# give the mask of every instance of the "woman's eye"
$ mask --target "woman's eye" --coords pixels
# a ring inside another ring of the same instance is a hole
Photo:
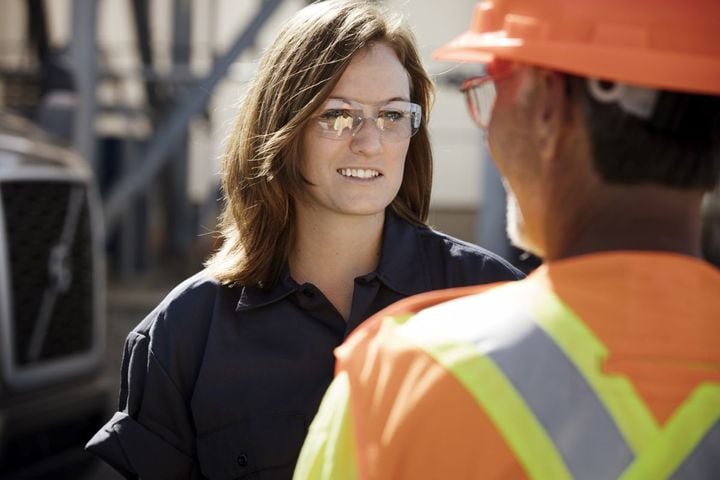
[[[340,109],[330,109],[323,112],[320,116],[320,118],[325,119],[335,119],[341,117],[346,118],[350,116],[350,112],[348,110]]]
[[[380,113],[380,116],[384,119],[392,121],[397,121],[401,120],[404,116],[404,113],[399,111],[384,111]]]

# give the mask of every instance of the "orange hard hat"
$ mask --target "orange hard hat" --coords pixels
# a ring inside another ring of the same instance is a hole
[[[497,57],[579,75],[661,89],[720,95],[720,0],[486,0],[476,5],[471,29],[436,51],[433,57],[443,60],[488,63]]]

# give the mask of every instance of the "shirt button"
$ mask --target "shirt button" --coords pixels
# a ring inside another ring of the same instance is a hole
[[[248,458],[246,454],[242,453],[243,454],[238,455],[236,459],[238,465],[243,468],[247,466],[248,464]]]

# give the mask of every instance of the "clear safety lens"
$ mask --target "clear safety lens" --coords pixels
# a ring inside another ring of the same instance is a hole
[[[486,74],[481,76],[470,78],[464,81],[460,89],[465,95],[472,118],[478,126],[484,129],[488,128],[491,119],[497,96],[497,92],[496,87],[498,82],[510,78],[516,71],[516,64],[511,61],[496,58],[491,62],[485,66],[486,70]]]
[[[406,140],[416,133],[420,126],[422,118],[422,110],[419,104],[402,101],[395,101],[380,105],[369,105],[354,101],[349,101],[338,99],[331,99],[326,103],[317,119],[320,134],[326,138],[344,140],[355,136],[363,126],[366,120],[371,120],[379,131],[383,140],[392,141],[401,141]]]
[[[461,89],[465,94],[469,110],[475,123],[482,128],[486,129],[489,125],[493,109],[497,95],[494,78],[489,76],[484,77],[478,77],[469,79],[464,82]]]

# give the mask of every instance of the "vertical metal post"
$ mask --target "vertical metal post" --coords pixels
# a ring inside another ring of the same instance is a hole
[[[510,259],[511,255],[510,246],[505,229],[506,201],[505,192],[500,175],[491,158],[487,149],[483,145],[481,159],[482,178],[480,187],[483,194],[482,205],[476,209],[480,217],[476,223],[477,229],[476,239],[477,243],[506,259]]]
[[[71,52],[73,72],[79,100],[75,117],[74,126],[73,142],[75,147],[90,163],[94,172],[98,173],[98,164],[95,131],[94,127],[97,104],[96,90],[97,82],[97,0],[73,0]]]
[[[188,173],[188,130],[189,124],[186,124],[184,131],[178,139],[176,145],[170,154],[174,157],[170,164],[169,207],[167,211],[170,229],[169,247],[172,254],[180,256],[184,259],[188,257],[193,229],[191,223],[191,211],[187,193]],[[174,16],[172,54],[175,76],[175,97],[180,97],[179,93],[190,89],[186,83],[191,76],[191,0],[174,0]]]
[[[42,63],[47,62],[50,52],[47,25],[47,11],[42,0],[27,0],[28,24],[28,30],[31,44],[36,54],[36,58]]]
[[[131,5],[133,13],[133,25],[134,23],[138,51],[143,67],[143,80],[145,84],[146,97],[153,114],[157,116],[159,112],[157,111],[164,100],[159,97],[156,85],[157,81],[154,66],[152,46],[152,38],[149,18],[150,14],[149,10],[150,4],[145,0],[132,0]]]
[[[122,219],[122,227],[118,232],[118,273],[123,278],[128,278],[136,271],[141,253],[138,248],[139,244],[139,230],[145,231],[138,228],[139,222],[143,221],[137,217],[137,203],[144,201],[144,197],[132,201],[128,208],[123,212]],[[122,151],[121,161],[122,167],[120,171],[121,175],[125,175],[136,167],[138,160],[138,154],[137,141],[129,134],[127,138],[120,140]]]

